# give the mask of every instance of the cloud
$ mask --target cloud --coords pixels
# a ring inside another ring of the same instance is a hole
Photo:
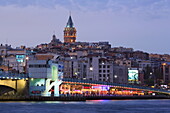
[[[36,6],[50,8],[55,8],[56,4],[58,7],[58,5],[63,7],[69,10],[73,10],[90,11],[99,11],[108,10],[113,12],[111,13],[121,13],[142,15],[143,17],[143,15],[157,16],[168,16],[166,15],[170,14],[170,0],[1,0],[0,3],[1,6],[14,5],[21,6],[19,7]]]
[[[0,25],[0,34],[1,42],[5,43],[8,38],[8,43],[12,44],[14,47],[22,45],[32,46],[36,46],[37,44],[50,42],[54,30],[58,38],[63,41],[63,30],[66,24],[68,17],[69,10],[73,11],[72,12],[72,16],[74,24],[77,29],[78,33],[77,41],[108,41],[114,46],[121,46],[132,47],[136,49],[143,50],[150,52],[168,53],[170,50],[165,48],[169,48],[169,40],[170,32],[169,34],[170,25],[169,13],[170,0],[10,0],[0,0],[0,12],[1,18]]]

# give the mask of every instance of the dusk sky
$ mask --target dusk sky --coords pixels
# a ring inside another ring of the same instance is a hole
[[[77,41],[81,41],[83,42],[87,41],[92,42],[105,41],[109,41],[112,47],[117,47],[121,46],[134,48],[135,50],[139,50],[151,53],[170,54],[170,0],[0,0],[0,39],[3,44],[7,43],[12,45],[12,47],[23,45],[34,47],[39,44],[44,43],[50,43],[55,30],[56,37],[63,41],[63,31],[66,24],[68,20],[69,15],[69,11],[71,11],[72,18],[75,26],[77,30]]]

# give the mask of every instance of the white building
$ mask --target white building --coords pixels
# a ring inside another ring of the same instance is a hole
[[[30,95],[48,96],[59,96],[59,86],[62,82],[63,72],[63,66],[64,65],[55,63],[51,60],[30,60],[28,63],[29,67],[28,69],[30,80],[30,85],[29,89]]]
[[[5,57],[3,57],[3,65],[5,65],[12,68],[14,70],[20,73],[26,72],[26,65],[28,58],[27,60],[27,55],[26,50],[22,49],[9,49],[11,50],[7,50],[6,53]]]

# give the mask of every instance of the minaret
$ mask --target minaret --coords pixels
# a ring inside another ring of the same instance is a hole
[[[67,43],[72,43],[76,42],[76,29],[73,24],[73,22],[71,16],[72,15],[70,15],[66,26],[64,30],[64,42]]]

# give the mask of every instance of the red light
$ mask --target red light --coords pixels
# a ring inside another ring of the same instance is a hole
[[[42,92],[40,91],[33,91],[30,93],[35,94],[40,94]]]

